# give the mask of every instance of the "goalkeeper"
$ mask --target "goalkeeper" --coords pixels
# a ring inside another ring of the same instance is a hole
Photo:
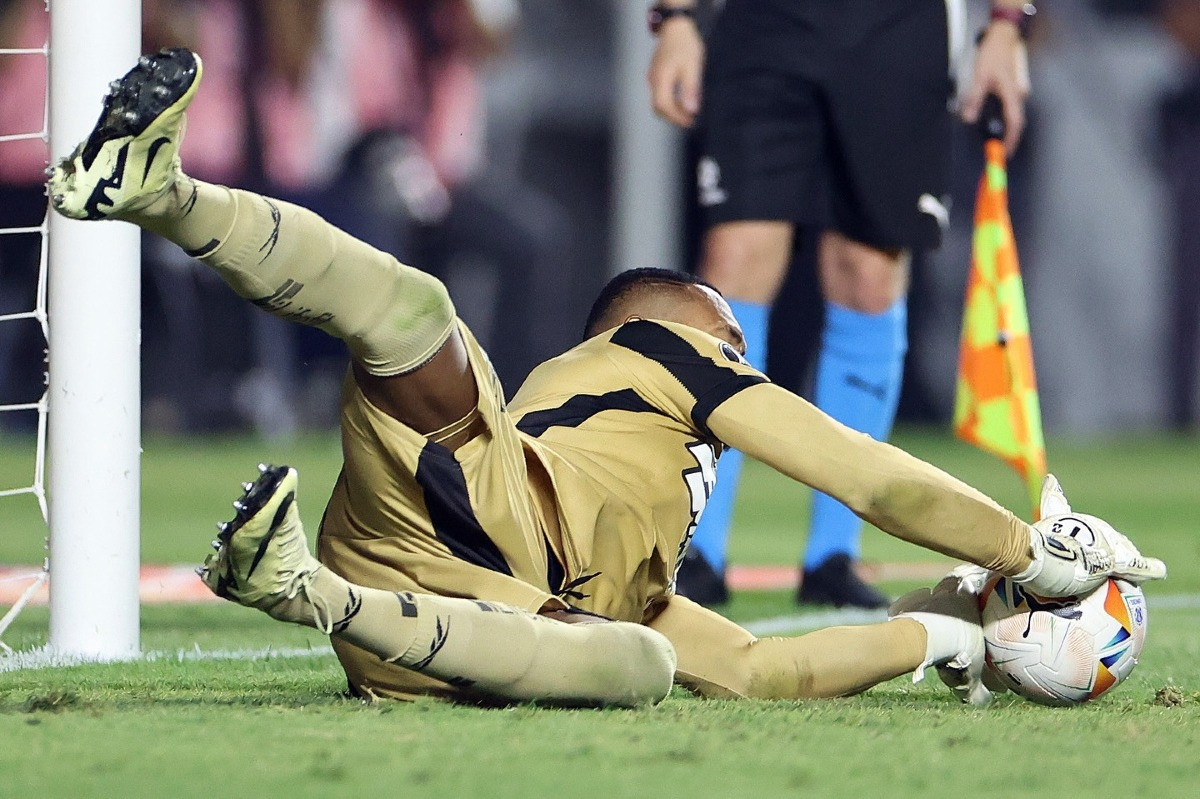
[[[350,237],[304,209],[255,194],[197,181],[183,174],[178,155],[186,108],[200,85],[201,61],[188,50],[170,50],[146,57],[110,89],[97,127],[50,175],[51,205],[69,218],[126,220],[171,240],[218,272],[238,293],[273,315],[318,327],[346,341],[354,358],[342,394],[343,469],[324,514],[314,559],[296,511],[297,474],[286,467],[267,467],[236,504],[201,575],[218,595],[329,633],[353,690],[365,696],[474,698],[633,706],[663,698],[674,680],[706,696],[780,698],[840,696],[934,664],[965,700],[982,700],[983,642],[976,605],[953,578],[903,601],[894,618],[876,625],[827,629],[799,637],[761,639],[673,592],[673,575],[715,481],[715,458],[732,446],[835,498],[889,534],[1012,577],[1042,595],[1085,593],[1113,573],[1138,581],[1166,573],[1110,528],[1098,546],[1086,546],[1051,527],[1053,517],[1031,527],[976,491],[929,465],[835,422],[744,363],[744,338],[725,301],[712,288],[683,274],[639,269],[614,278],[595,303],[581,344],[536,368],[508,407],[491,367],[438,281]],[[1052,482],[1047,501],[1066,507]]]

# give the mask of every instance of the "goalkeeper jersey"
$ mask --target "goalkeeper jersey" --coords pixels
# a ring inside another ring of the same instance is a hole
[[[635,320],[587,341],[534,369],[509,409],[482,350],[464,325],[459,324],[481,394],[476,410],[487,430],[452,452],[374,408],[349,376],[344,388],[342,421],[344,466],[323,519],[318,551],[322,561],[351,581],[373,587],[498,600],[534,610],[554,600],[612,618],[640,621],[650,600],[671,592],[675,569],[716,480],[716,460],[724,444],[708,425],[710,414],[730,397],[767,380],[728,344],[691,327],[667,322]]]

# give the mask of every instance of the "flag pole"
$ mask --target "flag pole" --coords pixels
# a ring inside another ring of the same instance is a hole
[[[1045,447],[1025,296],[1008,207],[1006,154],[1003,140],[1005,129],[999,100],[993,96],[985,103],[979,126],[984,139],[985,164],[977,195],[971,261],[966,294],[955,401],[954,428],[957,437],[1005,460],[1022,478],[1028,490],[1034,519],[1038,516],[1041,483],[1046,473]]]

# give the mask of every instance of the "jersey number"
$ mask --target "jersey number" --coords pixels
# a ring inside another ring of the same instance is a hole
[[[681,541],[677,556],[675,571],[677,573],[714,487],[716,479],[716,456],[713,446],[701,442],[693,442],[685,446],[697,463],[696,467],[683,470],[682,474],[690,500],[690,520]]]

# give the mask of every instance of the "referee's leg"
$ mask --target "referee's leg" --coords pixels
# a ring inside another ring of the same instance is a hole
[[[874,248],[832,230],[822,234],[818,250],[819,279],[825,302],[825,320],[815,374],[814,401],[819,408],[847,426],[885,442],[889,437],[899,400],[907,342],[906,319],[909,256],[907,250]],[[857,578],[850,567],[860,558],[861,519],[845,506],[825,494],[814,492],[810,527],[804,556],[800,600],[863,607],[885,607],[888,601],[880,592]]]
[[[698,275],[718,289],[728,302],[745,335],[747,363],[762,371],[766,369],[768,324],[770,309],[785,276],[791,253],[793,230],[791,223],[778,221],[732,221],[715,225],[706,234]],[[741,452],[731,449],[722,455],[718,467],[718,480],[690,545],[704,559],[704,566],[721,576],[725,568],[729,530],[736,499],[743,457]],[[724,592],[707,590],[703,582],[689,583],[687,575],[681,570],[681,592],[707,604],[724,600]]]
[[[815,404],[836,419],[879,440],[888,439],[898,404],[907,345],[907,298],[910,249],[936,245],[945,216],[942,198],[946,189],[951,117],[946,5],[938,0],[906,4],[904,13],[862,7],[863,36],[840,45],[834,57],[856,64],[856,69],[836,71],[822,79],[831,141],[829,160],[831,227],[819,246],[819,269],[827,316],[816,373]],[[852,512],[827,496],[816,494],[806,552],[801,596],[840,604],[883,607],[887,599],[855,577],[845,566],[858,558],[862,523]],[[837,576],[844,593],[815,591],[827,577]]]

